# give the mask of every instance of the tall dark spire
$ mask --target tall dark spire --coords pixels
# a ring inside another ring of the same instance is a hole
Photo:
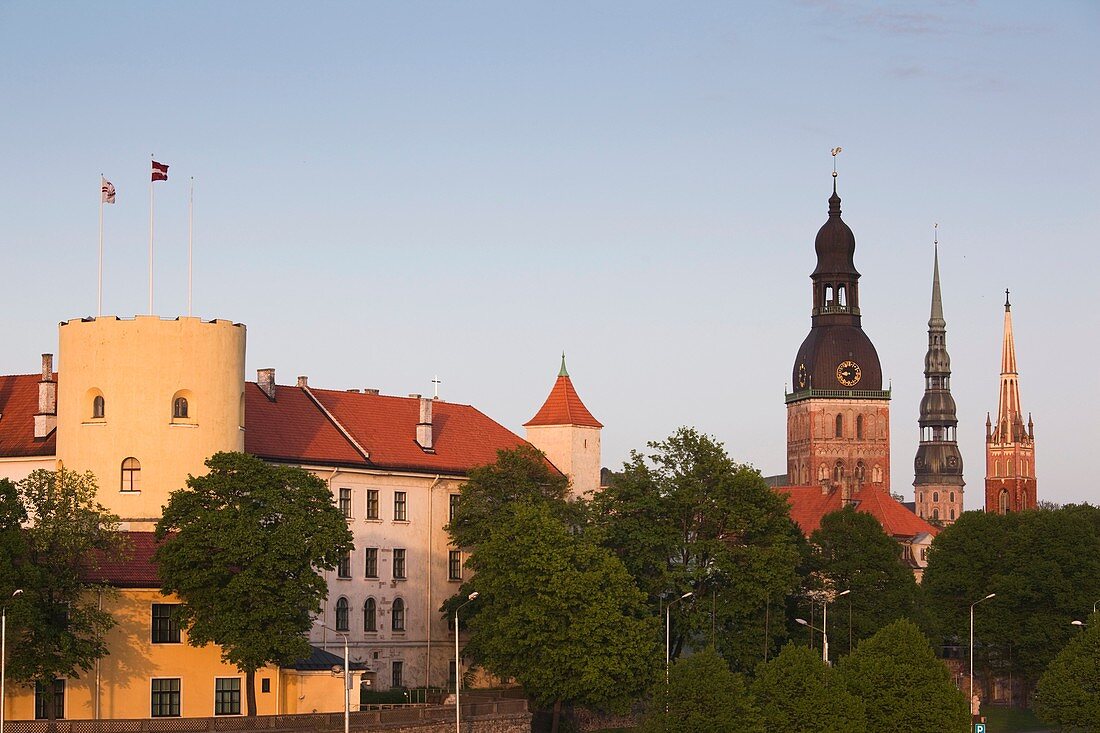
[[[954,521],[962,511],[963,465],[956,434],[957,426],[956,405],[950,391],[950,359],[946,346],[946,323],[943,312],[938,255],[938,235],[934,244],[934,260],[930,318],[928,322],[928,347],[925,359],[925,393],[920,405],[920,444],[916,453],[914,487],[918,513],[927,519],[938,519],[945,522]]]

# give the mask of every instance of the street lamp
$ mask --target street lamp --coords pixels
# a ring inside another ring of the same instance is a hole
[[[467,600],[455,608],[454,617],[455,647],[455,689],[456,711],[456,733],[461,733],[461,720],[460,697],[461,680],[460,663],[459,638],[459,611],[478,597],[479,593],[476,590],[468,595]]]
[[[1080,630],[1084,630],[1084,628],[1086,625],[1085,623],[1079,620],[1073,620],[1072,622],[1071,620],[1071,625],[1078,627]]]
[[[995,597],[996,593],[991,593],[983,598],[970,604],[970,665],[970,705],[973,712],[974,688],[974,608],[977,604]]]
[[[666,605],[666,689],[669,681],[670,653],[670,610],[672,605],[693,596],[695,594],[689,591]]]
[[[1092,611],[1094,615],[1097,611],[1097,607],[1099,603],[1100,605],[1100,600],[1096,600],[1098,601],[1094,602]]]
[[[6,622],[7,602],[0,609],[0,733],[3,733],[5,716],[5,673],[6,651]],[[14,598],[23,593],[22,589],[16,589],[12,594],[11,598]]]
[[[322,622],[321,627],[334,632],[343,638],[344,654],[343,675],[344,697],[344,733],[349,733],[350,723],[350,685],[349,662],[349,636],[348,634],[332,628]]]
[[[829,666],[828,651],[827,620],[828,599],[826,598],[823,602],[822,636],[823,640],[823,661]],[[848,594],[852,591],[849,589],[835,595],[833,600]]]

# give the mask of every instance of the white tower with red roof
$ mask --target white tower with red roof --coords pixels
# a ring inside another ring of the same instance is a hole
[[[528,442],[545,453],[548,459],[570,479],[570,493],[574,496],[590,496],[600,488],[601,456],[600,439],[602,426],[583,404],[570,379],[563,352],[559,374],[546,400],[535,416],[524,425]]]

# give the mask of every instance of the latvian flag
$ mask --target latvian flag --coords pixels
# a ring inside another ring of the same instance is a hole
[[[101,185],[102,201],[103,203],[114,204],[116,192],[114,185],[109,181],[101,177]]]
[[[168,180],[168,170],[169,166],[167,164],[163,164],[153,160],[152,164],[151,181],[164,181]]]

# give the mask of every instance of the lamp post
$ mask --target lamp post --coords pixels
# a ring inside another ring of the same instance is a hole
[[[970,605],[970,635],[969,639],[970,647],[970,700],[971,708],[973,711],[974,689],[974,608],[977,604],[995,597],[996,593],[991,593]]]
[[[5,717],[5,693],[6,649],[6,621],[7,603],[5,603],[0,611],[0,733],[3,733]],[[11,598],[14,598],[23,593],[22,589],[16,589],[12,594]]]
[[[666,605],[666,667],[665,671],[666,681],[666,689],[669,681],[670,653],[670,610],[672,605],[693,596],[695,594],[689,591]]]
[[[823,642],[823,661],[829,666],[828,649],[827,620],[828,599],[824,599],[823,604],[822,634]],[[849,594],[852,590],[848,589],[834,596],[833,600]]]
[[[467,600],[455,608],[454,617],[455,647],[455,675],[456,733],[461,733],[461,719],[460,696],[461,681],[459,639],[459,611],[478,597],[479,593],[476,590],[468,595]]]
[[[1094,615],[1097,611],[1097,607],[1099,603],[1100,605],[1100,600],[1096,600],[1098,601],[1094,602],[1092,610],[1092,611]]]
[[[322,623],[321,627],[332,631],[342,637],[344,649],[343,666],[344,708],[344,733],[349,733],[350,725],[350,680],[349,657],[349,635],[345,633],[327,626],[327,624]]]

